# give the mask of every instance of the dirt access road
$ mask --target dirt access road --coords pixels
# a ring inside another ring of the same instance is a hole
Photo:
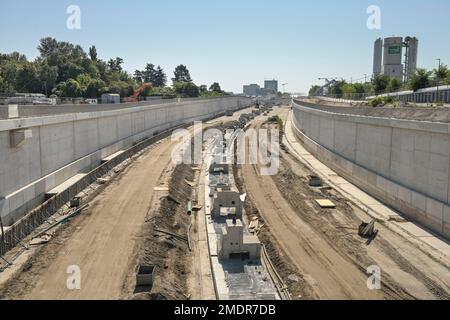
[[[130,275],[134,273],[139,245],[145,237],[142,232],[147,215],[151,216],[154,192],[154,188],[159,186],[161,176],[167,176],[171,161],[171,154],[178,141],[172,142],[169,137],[154,145],[122,172],[117,179],[92,201],[89,209],[70,223],[67,229],[55,239],[46,244],[42,251],[37,253],[29,270],[24,270],[6,289],[5,298],[36,299],[64,299],[68,300],[87,299],[116,299],[127,298],[133,291],[133,283],[129,283]],[[81,290],[68,290],[66,283],[69,276],[66,272],[69,266],[79,266],[81,273]],[[237,118],[242,112],[249,112],[243,110],[230,117],[222,117],[207,123],[211,125]]]
[[[37,279],[34,287],[30,293],[25,295],[24,299],[118,299],[122,297],[122,286],[127,275],[135,264],[134,257],[135,242],[148,211],[151,202],[153,189],[158,185],[159,178],[170,160],[171,151],[173,146],[169,139],[165,140],[136,161],[119,180],[115,182],[94,200],[90,211],[79,225],[77,230],[61,247],[58,254],[47,269],[43,270]],[[66,284],[68,276],[66,269],[72,265],[80,266],[81,273],[81,290],[68,290]]]
[[[315,191],[307,186],[307,176],[312,173],[289,154],[281,151],[280,172],[275,176],[260,176],[259,166],[243,165],[241,170],[247,192],[281,248],[295,265],[303,277],[312,288],[314,293],[312,298],[329,299],[442,299],[448,298],[450,280],[448,270],[413,246],[406,240],[381,226],[379,236],[368,246],[356,234],[356,229],[361,220],[368,219],[364,212],[351,205],[333,190],[329,191]],[[382,290],[368,290],[366,268],[371,265],[379,265],[382,269]],[[318,198],[332,199],[338,206],[335,210],[322,210],[313,201]],[[278,114],[285,119],[289,109],[276,109],[272,114]],[[257,128],[262,124],[261,119],[252,125]]]

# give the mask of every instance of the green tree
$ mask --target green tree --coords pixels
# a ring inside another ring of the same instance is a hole
[[[390,77],[388,81],[387,88],[386,86],[386,91],[390,93],[398,91],[401,88],[402,84],[402,83],[398,78],[394,77]]]
[[[119,73],[119,72],[123,71],[122,66],[121,66],[123,63],[124,62],[122,58],[118,57],[114,58],[116,59],[110,59],[108,62],[108,66],[111,71]]]
[[[352,84],[344,83],[341,88],[343,96],[346,98],[354,98],[357,92],[355,86]]]
[[[222,93],[222,91],[219,83],[218,82],[214,82],[210,87],[209,90],[216,93]]]
[[[414,91],[428,87],[430,83],[430,80],[431,72],[428,71],[424,69],[419,69],[416,70],[416,71],[411,77],[408,84],[410,89]]]
[[[155,76],[153,80],[153,85],[156,87],[165,87],[165,86],[167,82],[167,77],[163,69],[158,65],[157,70],[156,68]]]
[[[37,68],[34,64],[30,63],[25,63],[19,71],[17,75],[16,84],[16,89],[21,92],[30,93],[38,93],[42,92],[42,86],[40,81],[38,72]]]
[[[97,61],[97,57],[98,57],[96,48],[95,46],[91,46],[89,49],[89,54],[91,61]]]
[[[135,70],[133,79],[138,83],[141,84],[144,82],[144,77],[143,72],[139,70]]]
[[[448,67],[444,64],[442,64],[439,66],[440,67],[433,70],[433,75],[436,80],[437,81],[441,81],[446,79],[449,73]]]
[[[148,63],[150,64],[147,64],[145,69],[143,72],[143,81],[146,83],[150,83],[154,84],[156,72],[154,64]]]
[[[204,94],[208,92],[208,89],[206,85],[203,85],[199,86],[199,92],[202,94]]]
[[[175,93],[176,93],[181,97],[198,97],[200,93],[198,88],[194,83],[190,82],[175,82],[173,86],[174,88]]]
[[[84,73],[79,75],[78,76],[76,79],[80,87],[81,95],[85,96],[84,95],[87,90],[87,89],[92,81],[91,77],[87,74]]]
[[[178,65],[175,70],[174,73],[174,78],[172,78],[173,83],[178,82],[192,82],[192,81],[189,70],[188,70],[186,66],[182,65]]]
[[[55,66],[50,66],[46,63],[42,63],[39,74],[39,80],[42,84],[44,92],[47,95],[51,92],[56,85],[56,83],[58,76],[58,68]]]
[[[89,84],[86,89],[85,92],[85,97],[88,98],[98,98],[102,95],[101,94],[107,91],[105,87],[106,87],[104,82],[101,80],[97,79],[93,79]]]
[[[347,84],[346,81],[342,80],[343,81],[337,81],[332,84],[329,88],[328,92],[333,95],[337,96],[341,96],[344,94],[343,87]]]
[[[379,74],[380,75],[375,75],[372,81],[373,89],[375,94],[379,94],[384,93],[388,85],[389,79],[387,76]]]
[[[80,97],[82,93],[82,90],[79,83],[76,80],[72,79],[68,79],[68,80],[59,84],[58,85],[54,93],[61,97],[69,97],[71,98]]]
[[[321,87],[322,86],[317,85],[313,85],[310,89],[308,94],[310,97],[314,96]]]
[[[0,95],[5,96],[12,94],[14,90],[13,89],[10,83],[8,83],[0,74]]]

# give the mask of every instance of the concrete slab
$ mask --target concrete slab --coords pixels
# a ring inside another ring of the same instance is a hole
[[[228,287],[226,283],[226,276],[224,271],[219,261],[218,257],[211,257],[211,260],[214,272],[215,281],[219,300],[229,300],[229,292]]]
[[[322,208],[336,208],[336,205],[331,201],[327,199],[316,199],[317,204]]]
[[[60,193],[64,191],[76,183],[87,175],[86,173],[80,173],[75,175],[61,184],[52,189],[45,193],[48,195],[55,195]]]
[[[101,160],[102,164],[103,163],[107,162],[113,159],[124,152],[126,150],[120,150],[114,153],[109,156],[102,159]]]

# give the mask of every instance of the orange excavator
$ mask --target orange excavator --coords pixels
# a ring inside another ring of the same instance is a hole
[[[145,90],[154,88],[152,87],[154,86],[150,83],[143,83],[139,88],[135,90],[132,96],[124,98],[124,102],[128,103],[139,102],[139,97]]]

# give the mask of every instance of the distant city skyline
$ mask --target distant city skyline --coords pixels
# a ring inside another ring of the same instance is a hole
[[[446,0],[420,1],[416,0],[380,1],[351,0],[343,1],[319,0],[312,2],[290,0],[280,1],[198,1],[120,1],[93,0],[45,0],[41,1],[3,0],[1,6],[3,14],[0,23],[0,53],[22,52],[32,61],[38,54],[37,47],[40,39],[48,36],[81,45],[87,52],[90,45],[96,45],[100,58],[107,59],[118,56],[124,59],[124,69],[132,73],[150,63],[162,66],[170,79],[177,64],[183,64],[187,66],[195,83],[210,85],[217,81],[225,91],[241,92],[244,84],[263,83],[265,79],[277,79],[280,85],[287,82],[286,92],[307,92],[312,84],[320,84],[319,77],[339,77],[356,80],[371,75],[373,66],[373,43],[376,39],[395,35],[416,37],[420,39],[418,66],[429,69],[436,68],[438,57],[445,64],[450,65],[450,21],[448,17],[450,2]],[[81,11],[81,29],[69,30],[65,24],[69,15],[65,12],[70,5],[77,5]],[[366,23],[370,15],[366,11],[371,4],[381,8],[381,30],[369,30]]]

